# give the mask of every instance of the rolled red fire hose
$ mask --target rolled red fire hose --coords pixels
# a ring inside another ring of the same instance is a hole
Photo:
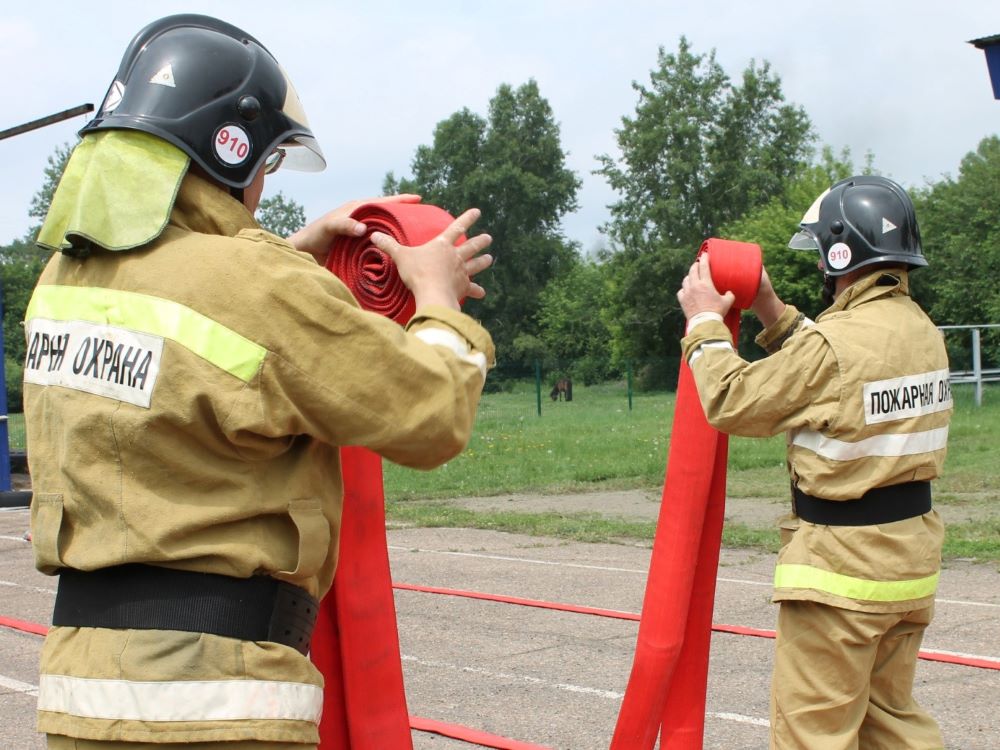
[[[412,742],[404,688],[385,529],[385,516],[381,457],[362,447],[341,448],[344,488],[338,567],[331,591],[323,598],[311,646],[311,658],[325,678],[324,707],[319,730],[321,750],[411,750]],[[339,237],[332,246],[326,266],[342,280],[362,306],[405,326],[415,311],[413,298],[390,259],[371,244],[370,235],[375,231],[386,233],[405,246],[418,246],[436,237],[455,220],[448,212],[429,204],[388,202],[362,205],[350,215],[368,227],[363,237]]]
[[[381,232],[394,238],[404,246],[420,246],[436,237],[455,220],[447,211],[431,204],[387,202],[362,205],[351,214],[353,218],[365,224],[367,229],[362,237],[337,236],[328,257],[326,267],[345,283],[363,308],[380,314],[402,325],[406,324],[415,312],[414,298],[401,280],[391,259],[371,244],[370,237],[373,232]],[[464,234],[455,244],[460,244],[466,240]]]
[[[659,734],[662,748],[690,750],[702,749],[712,611],[724,513],[728,438],[707,424],[688,363],[681,363],[666,473],[632,668],[611,745],[612,750],[652,750]],[[703,243],[698,254],[709,253],[713,281],[720,292],[732,291],[737,298],[725,321],[737,342],[740,310],[749,308],[758,290],[762,270],[761,253],[758,245],[711,238]]]

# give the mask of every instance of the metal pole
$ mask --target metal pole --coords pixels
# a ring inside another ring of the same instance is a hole
[[[975,402],[977,407],[981,406],[983,389],[983,381],[981,357],[981,346],[980,329],[974,328],[972,331],[972,356],[973,372],[975,380]]]
[[[537,415],[540,417],[542,413],[541,406],[542,408],[541,393],[541,373],[540,360],[536,359],[535,362],[536,396],[537,410]]]
[[[633,392],[632,383],[632,379],[631,360],[626,360],[626,375],[627,389],[628,407],[629,411],[632,411],[632,396]]]
[[[3,339],[3,283],[0,279],[0,491],[10,491],[12,487],[10,459],[6,385]]]
[[[15,136],[81,115],[94,111],[94,104],[87,103],[41,118],[1,131],[0,132],[0,140]]]

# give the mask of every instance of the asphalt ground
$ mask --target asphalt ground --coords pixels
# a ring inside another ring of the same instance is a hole
[[[638,625],[632,621],[398,589],[395,594],[409,713],[559,750],[594,750],[608,747],[631,666]],[[404,529],[387,531],[394,582],[463,590],[639,613],[643,597],[650,549],[639,546],[576,543],[478,530]],[[712,638],[704,748],[711,750],[761,750],[767,747],[767,708],[773,639],[715,632]],[[940,722],[949,750],[997,750],[1000,746],[1000,671],[922,660],[918,666],[915,697]],[[1000,661],[1000,576],[996,565],[950,562],[942,572],[935,619],[925,637],[923,648]],[[25,750],[44,747],[44,739],[33,730],[41,637],[0,626],[0,749]],[[54,580],[34,571],[30,546],[23,537],[29,523],[27,510],[0,511],[0,616],[47,625],[54,595]],[[769,602],[773,554],[724,549],[721,554],[714,623],[773,630],[777,608]],[[414,730],[414,750],[468,748],[473,745]]]

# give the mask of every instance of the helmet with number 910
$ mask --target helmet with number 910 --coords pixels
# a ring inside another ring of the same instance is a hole
[[[913,204],[907,193],[895,181],[879,176],[856,176],[839,181],[817,198],[801,220],[799,232],[794,235],[789,243],[790,248],[804,250],[818,250],[827,276],[841,276],[858,268],[878,263],[889,263],[914,268],[928,265],[922,251],[920,235]]]
[[[321,171],[326,161],[311,131],[296,92],[280,65],[262,44],[241,29],[214,18],[195,14],[182,14],[163,18],[146,26],[133,39],[95,118],[82,127],[80,136],[106,129],[133,129],[156,135],[181,149],[216,180],[232,188],[246,188],[269,157],[268,167],[284,166],[305,171]]]

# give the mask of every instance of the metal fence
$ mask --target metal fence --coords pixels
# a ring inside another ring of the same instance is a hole
[[[513,389],[524,399],[519,408],[521,414],[541,416],[554,401],[573,400],[573,386],[589,385],[595,366],[537,360],[529,365],[501,363],[490,373],[480,411],[486,414],[499,407],[489,396]],[[975,404],[981,406],[986,383],[1000,382],[1000,324],[938,326],[945,336],[951,363],[950,380],[952,384],[973,384]],[[635,396],[642,393],[675,390],[679,364],[677,356],[628,361],[617,367],[609,364],[597,368],[603,383],[614,383],[621,394],[623,406],[632,411],[635,405]],[[22,413],[11,413],[6,418],[9,449],[13,463],[22,461],[27,446]],[[569,380],[568,388],[560,389],[559,382]]]
[[[986,382],[1000,382],[1000,353],[1000,324],[972,325],[938,326],[945,336],[951,362],[950,382],[954,384],[961,383],[969,383],[974,384],[976,406],[982,406],[983,388]],[[991,340],[987,348],[988,358],[984,361],[983,350],[983,331]]]

